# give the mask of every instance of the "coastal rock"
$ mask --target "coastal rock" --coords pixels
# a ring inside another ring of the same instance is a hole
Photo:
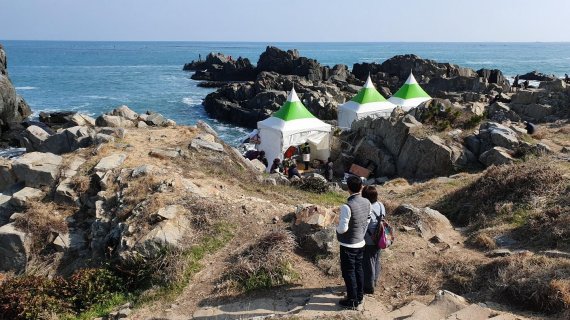
[[[494,121],[502,122],[508,120],[516,122],[520,121],[520,116],[516,112],[512,111],[510,107],[506,104],[502,102],[496,102],[489,106],[488,111],[488,118]]]
[[[219,143],[205,140],[204,139],[194,138],[191,142],[190,147],[196,149],[196,150],[205,149],[214,151],[219,152],[223,152],[224,150],[223,145]]]
[[[550,91],[565,91],[568,85],[566,83],[563,79],[553,79],[555,80],[541,82],[539,86],[540,89],[544,89]]]
[[[185,64],[183,70],[190,71],[196,71],[194,75],[191,78],[195,80],[218,81],[242,81],[253,80],[256,75],[256,71],[249,59],[240,57],[235,60],[220,53],[212,53],[208,54],[205,61],[192,61],[191,63]]]
[[[35,125],[31,125],[24,130],[21,135],[20,140],[20,146],[25,147],[28,152],[36,151],[40,149],[42,144],[50,137],[49,133],[43,129]]]
[[[115,169],[122,165],[125,160],[126,160],[127,156],[126,154],[114,154],[104,158],[103,157],[93,169],[97,172],[103,172]]]
[[[521,80],[538,81],[552,81],[557,79],[558,78],[554,75],[546,75],[535,70],[519,76],[520,81]]]
[[[100,127],[118,127],[127,128],[132,127],[135,125],[132,121],[119,116],[116,116],[103,114],[96,119],[96,125]]]
[[[138,114],[125,105],[122,105],[115,109],[111,112],[111,115],[116,116],[117,116],[133,121],[138,119]]]
[[[63,160],[61,156],[50,153],[31,152],[25,154],[13,162],[13,170],[18,181],[23,182],[27,187],[39,188],[43,186],[52,186],[55,182],[58,176]]]
[[[0,47],[0,55],[1,59],[0,64],[0,124],[4,126],[9,123],[18,123],[22,121],[32,114],[30,107],[27,104],[17,93],[13,85],[8,76],[6,55],[1,44]]]
[[[151,126],[155,126],[159,127],[164,126],[166,125],[168,120],[162,115],[158,113],[149,113],[145,121],[147,125]]]
[[[96,120],[93,118],[87,115],[78,113],[74,113],[70,118],[68,124],[71,126],[88,126],[93,127],[95,126]]]
[[[3,258],[0,261],[0,271],[5,272],[13,272],[20,273],[25,271],[27,265],[29,250],[29,244],[25,233],[17,229],[14,223],[10,223],[0,227],[0,254]]]
[[[39,117],[40,122],[44,123],[51,127],[60,127],[68,123],[73,115],[77,114],[72,111],[56,111],[54,112],[40,112]]]
[[[37,151],[47,152],[57,154],[62,154],[74,151],[80,148],[84,148],[90,146],[93,142],[94,131],[92,128],[84,126],[75,126],[64,130],[48,137],[39,147]]]
[[[12,195],[11,204],[17,207],[25,207],[31,201],[35,202],[41,200],[45,196],[44,192],[38,189],[28,187],[24,187],[24,188],[17,192]]]
[[[329,254],[333,253],[337,245],[336,238],[336,232],[334,226],[337,222],[338,218],[336,214],[331,210],[326,208],[310,204],[297,205],[294,222],[292,226],[292,230],[300,244],[301,248],[312,254]]]
[[[436,136],[432,136],[422,139],[410,135],[407,139],[398,157],[397,164],[398,176],[423,179],[435,176],[446,176],[455,173],[460,164],[466,166],[472,156],[466,155],[467,151],[455,146],[446,145],[442,139]]]
[[[487,166],[496,165],[496,166],[501,165],[513,163],[515,160],[510,154],[509,150],[501,147],[493,147],[493,148],[481,154],[479,158],[479,161]]]
[[[2,192],[9,189],[12,185],[16,183],[17,179],[17,178],[14,173],[12,167],[12,161],[3,159],[0,159],[0,192]]]

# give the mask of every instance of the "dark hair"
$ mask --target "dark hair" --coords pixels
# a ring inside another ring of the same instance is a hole
[[[265,151],[261,150],[263,151],[260,151],[259,155],[261,156],[265,156]]]
[[[274,163],[280,163],[280,159],[279,158],[275,158],[273,162]]]
[[[357,193],[355,192],[360,192],[360,191],[362,187],[362,181],[360,177],[355,176],[351,176],[347,178],[347,186],[350,192]]]
[[[370,201],[370,203],[374,203],[378,201],[378,192],[376,188],[371,186],[366,186],[362,191],[362,196]]]

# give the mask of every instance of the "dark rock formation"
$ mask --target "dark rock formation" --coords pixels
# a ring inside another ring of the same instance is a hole
[[[191,78],[197,80],[220,81],[246,81],[255,79],[256,72],[249,59],[240,57],[236,60],[231,59],[220,53],[211,53],[207,56],[205,61],[194,61],[184,66],[183,70],[192,71],[196,71]]]
[[[519,78],[520,80],[539,81],[552,81],[557,79],[558,78],[554,75],[546,75],[535,70],[522,75],[520,75]]]
[[[10,123],[21,122],[31,114],[31,110],[25,101],[17,94],[15,89],[8,76],[7,69],[7,58],[2,46],[0,44],[0,125],[1,129],[0,132],[8,131]]]
[[[247,127],[256,127],[257,122],[265,119],[278,109],[285,102],[287,92],[294,86],[306,107],[316,116],[324,120],[337,120],[336,107],[345,101],[350,94],[343,92],[342,88],[330,82],[310,81],[303,77],[292,75],[281,75],[274,72],[261,72],[254,82],[236,83],[228,84],[218,90],[206,96],[203,104],[207,113],[214,118]]]

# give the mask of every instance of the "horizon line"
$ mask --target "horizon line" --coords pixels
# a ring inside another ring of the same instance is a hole
[[[46,42],[188,42],[211,43],[292,43],[321,43],[325,44],[338,43],[378,44],[385,43],[429,43],[460,44],[464,43],[468,44],[485,43],[509,44],[514,43],[530,43],[563,44],[570,43],[570,40],[562,41],[305,41],[280,41],[278,40],[266,41],[232,40],[86,40],[68,39],[64,40],[50,39],[0,39],[0,42],[7,41],[23,41]]]

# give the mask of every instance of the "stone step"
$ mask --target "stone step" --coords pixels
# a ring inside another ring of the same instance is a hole
[[[445,319],[450,315],[468,306],[469,305],[466,300],[462,297],[448,291],[440,290],[436,295],[434,300],[427,306],[415,311],[412,315],[403,319],[414,320],[436,320]]]
[[[282,315],[293,314],[299,312],[307,301],[307,297],[293,297],[288,299],[272,298],[264,298],[242,301],[216,306],[209,306],[201,308],[194,312],[192,319],[247,319],[272,317]]]
[[[448,316],[445,320],[485,320],[497,314],[488,308],[476,304],[472,304]]]
[[[404,306],[388,313],[386,318],[391,320],[394,319],[402,319],[410,316],[416,311],[426,307],[426,305],[422,303],[415,300],[413,300]]]

